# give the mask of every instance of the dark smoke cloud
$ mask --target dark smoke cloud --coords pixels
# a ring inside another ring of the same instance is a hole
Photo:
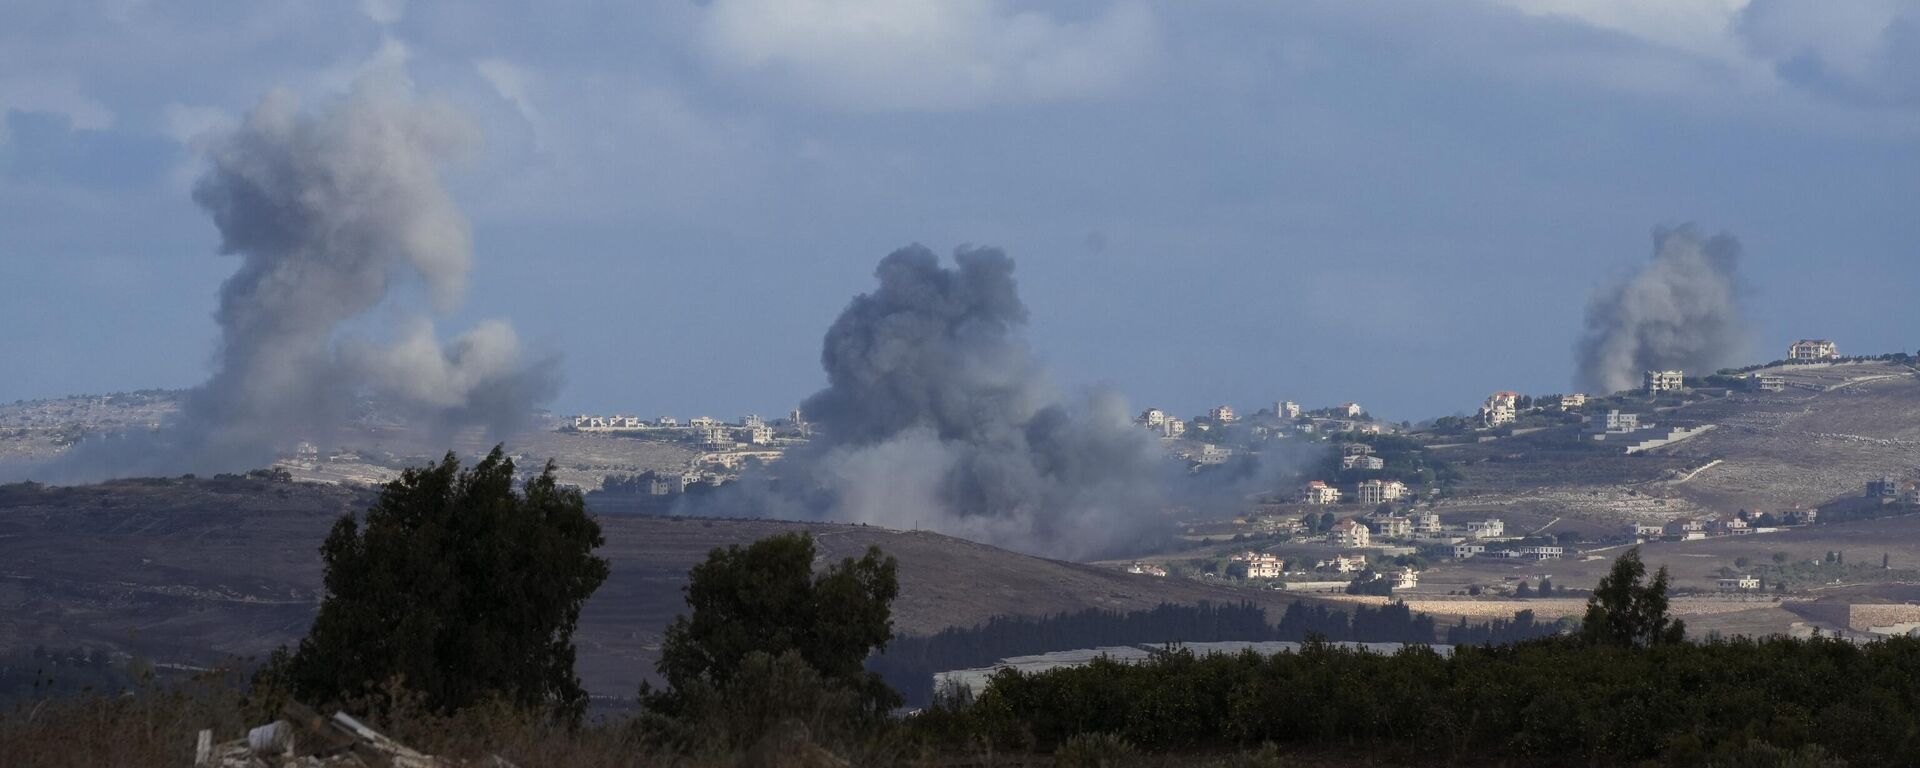
[[[187,396],[179,420],[153,435],[88,442],[43,474],[55,479],[238,470],[261,466],[298,441],[333,438],[363,397],[439,435],[467,426],[484,426],[499,436],[522,425],[536,404],[551,398],[557,386],[555,360],[530,360],[510,326],[492,320],[443,345],[427,315],[407,308],[408,285],[423,287],[435,312],[449,312],[461,299],[473,258],[469,226],[440,181],[440,166],[478,140],[477,131],[446,105],[418,100],[398,65],[371,70],[342,100],[319,112],[303,111],[292,94],[269,92],[238,129],[210,148],[210,168],[195,186],[194,200],[210,214],[222,237],[222,252],[240,257],[240,267],[222,286],[216,319],[222,331],[213,375]],[[386,338],[348,337],[347,326]],[[398,314],[403,320],[382,328],[382,319]]]
[[[1636,387],[1646,371],[1676,369],[1706,373],[1737,363],[1751,349],[1750,325],[1744,311],[1738,274],[1741,246],[1734,237],[1723,233],[1703,240],[1690,225],[1656,230],[1654,259],[1631,277],[1595,292],[1586,309],[1586,334],[1575,347],[1578,360],[1577,386],[1593,392],[1607,393]]]
[[[801,410],[818,431],[811,446],[780,464],[778,485],[751,481],[723,488],[699,513],[812,518],[871,523],[896,528],[925,528],[1026,552],[1078,559],[1125,550],[1164,534],[1166,462],[1152,436],[1130,424],[1128,409],[1115,397],[1097,394],[1072,403],[1062,400],[1021,337],[1028,314],[1016,291],[1012,260],[997,249],[959,248],[949,269],[925,247],[914,245],[889,254],[877,267],[878,290],[856,297],[828,330],[821,355],[830,385],[804,402]]]

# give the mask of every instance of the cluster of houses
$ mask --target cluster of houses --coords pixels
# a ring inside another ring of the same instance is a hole
[[[1250,427],[1249,434],[1256,439],[1280,437],[1290,434],[1335,434],[1353,432],[1365,434],[1381,434],[1389,427],[1366,418],[1366,411],[1357,403],[1343,403],[1337,407],[1308,411],[1295,402],[1282,400],[1275,403],[1270,410],[1262,410],[1250,418],[1242,418],[1230,404],[1211,407],[1206,415],[1187,420],[1176,417],[1159,408],[1148,408],[1135,418],[1136,424],[1163,438],[1172,439],[1184,437],[1191,431],[1205,431],[1238,423],[1247,423]]]
[[[757,446],[772,445],[782,438],[806,438],[810,433],[810,428],[796,409],[786,419],[770,422],[756,415],[748,415],[731,424],[706,416],[692,418],[683,424],[674,417],[663,417],[650,421],[636,416],[620,415],[605,416],[581,415],[573,417],[570,428],[578,433],[649,434],[695,442],[710,449],[728,448],[740,444]]]
[[[1245,563],[1247,579],[1281,579],[1286,577],[1285,561],[1275,554],[1250,551],[1229,555],[1230,562]],[[1311,570],[1322,573],[1353,574],[1367,570],[1369,566],[1367,558],[1359,554],[1338,554],[1330,558],[1316,561]],[[1404,567],[1396,574],[1392,575],[1395,589],[1412,589],[1418,586],[1418,572],[1410,567]]]
[[[1758,520],[1738,514],[1723,514],[1710,516],[1681,518],[1661,524],[1630,524],[1625,532],[1637,540],[1645,541],[1661,539],[1673,541],[1684,541],[1767,532],[1775,530],[1772,526],[1794,526],[1809,525],[1818,521],[1818,509],[1794,509],[1781,512],[1776,516],[1762,515]]]
[[[1546,410],[1557,410],[1563,412],[1578,410],[1586,406],[1587,396],[1583,393],[1576,393],[1525,398],[1517,392],[1501,391],[1492,394],[1481,407],[1479,417],[1483,425],[1492,429],[1514,423],[1523,412]]]
[[[1898,504],[1904,506],[1920,506],[1920,483],[1909,481],[1900,481],[1891,477],[1881,477],[1867,482],[1865,498],[1877,500],[1881,504]]]
[[[1356,484],[1354,497],[1357,502],[1364,505],[1376,505],[1402,500],[1409,495],[1408,486],[1403,482],[1396,480],[1369,479]],[[1344,494],[1338,487],[1321,480],[1308,481],[1301,491],[1300,503],[1319,506],[1340,504]]]

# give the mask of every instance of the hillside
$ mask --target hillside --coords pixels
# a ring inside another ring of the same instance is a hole
[[[0,654],[39,645],[101,647],[148,656],[162,663],[204,665],[229,655],[257,656],[300,637],[317,606],[321,572],[317,548],[338,515],[364,507],[371,492],[340,486],[246,478],[119,481],[83,487],[0,486]],[[791,530],[811,530],[819,537],[824,556],[837,559],[878,545],[901,561],[902,594],[895,607],[896,629],[914,634],[973,623],[997,614],[1035,615],[1093,607],[1142,608],[1165,602],[1259,600],[1278,609],[1291,599],[1277,593],[1227,589],[1192,581],[1131,575],[1103,568],[1035,558],[930,533],[841,525],[606,516],[602,518],[613,575],[587,606],[578,635],[580,672],[595,695],[628,696],[651,669],[661,630],[680,611],[685,572],[712,548]]]
[[[1679,406],[1644,406],[1642,418],[1668,428],[1716,425],[1716,429],[1669,446],[1631,456],[1580,440],[1578,426],[1559,426],[1476,443],[1438,447],[1436,453],[1459,466],[1465,478],[1440,505],[1442,513],[1494,512],[1542,520],[1590,521],[1611,528],[1624,521],[1666,521],[1682,516],[1814,506],[1861,492],[1867,480],[1885,475],[1914,480],[1920,463],[1920,382],[1912,368],[1888,362],[1775,367],[1762,372],[1783,378],[1788,389],[1777,393],[1736,391]]]

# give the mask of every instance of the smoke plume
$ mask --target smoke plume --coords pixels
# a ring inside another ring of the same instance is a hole
[[[152,436],[84,442],[51,473],[56,479],[245,469],[260,466],[294,442],[331,440],[364,397],[440,435],[467,426],[484,426],[497,435],[516,429],[558,387],[553,359],[529,360],[510,325],[490,321],[444,345],[439,341],[429,314],[450,312],[460,302],[473,259],[469,226],[440,181],[440,166],[477,141],[477,131],[446,105],[418,100],[397,65],[364,74],[343,99],[318,112],[303,111],[292,94],[269,92],[237,129],[210,148],[210,168],[195,186],[193,199],[210,214],[222,238],[221,252],[240,257],[239,269],[223,283],[215,316],[221,335],[211,378],[186,396],[179,419]],[[423,288],[431,312],[412,306]]]
[[[830,384],[802,404],[802,413],[817,428],[814,443],[779,466],[779,484],[748,482],[724,487],[703,513],[814,518],[933,530],[1030,553],[1079,558],[1128,549],[1162,533],[1161,505],[1165,463],[1152,437],[1130,424],[1126,407],[1114,397],[1099,394],[1071,403],[1062,399],[1022,339],[1028,311],[1017,295],[1012,260],[997,249],[961,248],[949,269],[929,250],[916,244],[886,256],[875,271],[880,287],[853,300],[826,333],[821,360]]]
[[[1578,371],[1576,385],[1592,392],[1609,393],[1636,387],[1646,370],[1679,370],[1708,373],[1738,361],[1750,348],[1749,325],[1744,312],[1738,275],[1740,243],[1730,235],[1721,234],[1702,240],[1691,226],[1655,230],[1655,251],[1652,261],[1627,279],[1596,291],[1586,310],[1586,334],[1577,345]]]

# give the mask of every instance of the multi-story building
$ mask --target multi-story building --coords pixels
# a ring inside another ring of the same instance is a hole
[[[1628,434],[1641,429],[1638,414],[1611,410],[1601,417],[1588,417],[1587,432],[1598,439],[1607,435],[1615,435]]]
[[[1504,533],[1504,523],[1499,519],[1493,518],[1480,521],[1472,521],[1465,524],[1464,531],[1468,537],[1479,539],[1489,539],[1501,537]]]
[[[1343,415],[1347,418],[1357,418],[1361,416],[1365,413],[1364,409],[1357,403],[1345,403],[1334,409],[1339,413]]]
[[[1453,551],[1453,555],[1455,559],[1468,559],[1485,553],[1487,549],[1484,544],[1463,543],[1454,544]]]
[[[1357,520],[1351,518],[1335,523],[1331,530],[1331,538],[1336,545],[1347,547],[1365,547],[1371,544],[1371,532],[1368,527]]]
[[[1233,408],[1228,405],[1219,405],[1209,410],[1209,419],[1215,423],[1222,424],[1228,424],[1234,422],[1236,418]]]
[[[1352,454],[1341,457],[1342,470],[1360,470],[1375,471],[1384,469],[1385,464],[1384,459],[1376,456],[1361,454]]]
[[[1302,409],[1298,403],[1291,401],[1278,401],[1275,406],[1275,413],[1277,417],[1284,419],[1296,419],[1300,416]]]
[[[1515,392],[1504,391],[1495,393],[1488,398],[1480,412],[1480,416],[1485,426],[1496,427],[1511,423],[1517,419],[1519,394]]]
[[[720,422],[715,418],[707,416],[702,416],[689,419],[688,426],[696,429],[700,429],[719,426]]]
[[[771,427],[763,423],[741,427],[739,431],[741,441],[753,445],[764,445],[771,444],[774,439],[774,432]]]
[[[1644,385],[1645,392],[1650,395],[1668,392],[1677,392],[1684,389],[1684,372],[1679,370],[1668,370],[1666,371],[1649,371],[1645,372]]]
[[[1386,539],[1403,539],[1412,536],[1412,523],[1408,518],[1393,516],[1369,517],[1366,522],[1375,536]]]
[[[1337,504],[1342,494],[1339,489],[1322,481],[1315,480],[1309,482],[1303,490],[1302,502],[1306,504],[1321,505]]]
[[[1744,378],[1744,382],[1749,390],[1763,392],[1783,392],[1786,387],[1785,379],[1776,375],[1753,373]]]
[[[1587,395],[1583,393],[1573,393],[1560,396],[1559,408],[1564,411],[1576,410],[1584,407],[1587,402]]]
[[[1396,480],[1389,480],[1371,479],[1359,483],[1356,494],[1358,502],[1364,505],[1376,505],[1400,500],[1406,495],[1407,487],[1403,482]]]
[[[1172,417],[1168,417],[1164,424],[1164,437],[1177,438],[1183,436],[1187,428],[1187,424],[1184,420]]]
[[[1151,428],[1163,426],[1167,419],[1166,413],[1162,410],[1157,408],[1149,408],[1142,412],[1140,416],[1136,418],[1136,422],[1142,425]]]
[[[1838,358],[1837,346],[1833,341],[1821,339],[1801,339],[1790,346],[1788,359],[1798,361],[1808,361],[1829,360]]]
[[[1427,512],[1415,515],[1412,519],[1414,533],[1422,535],[1436,535],[1444,532],[1445,527],[1438,513]]]

